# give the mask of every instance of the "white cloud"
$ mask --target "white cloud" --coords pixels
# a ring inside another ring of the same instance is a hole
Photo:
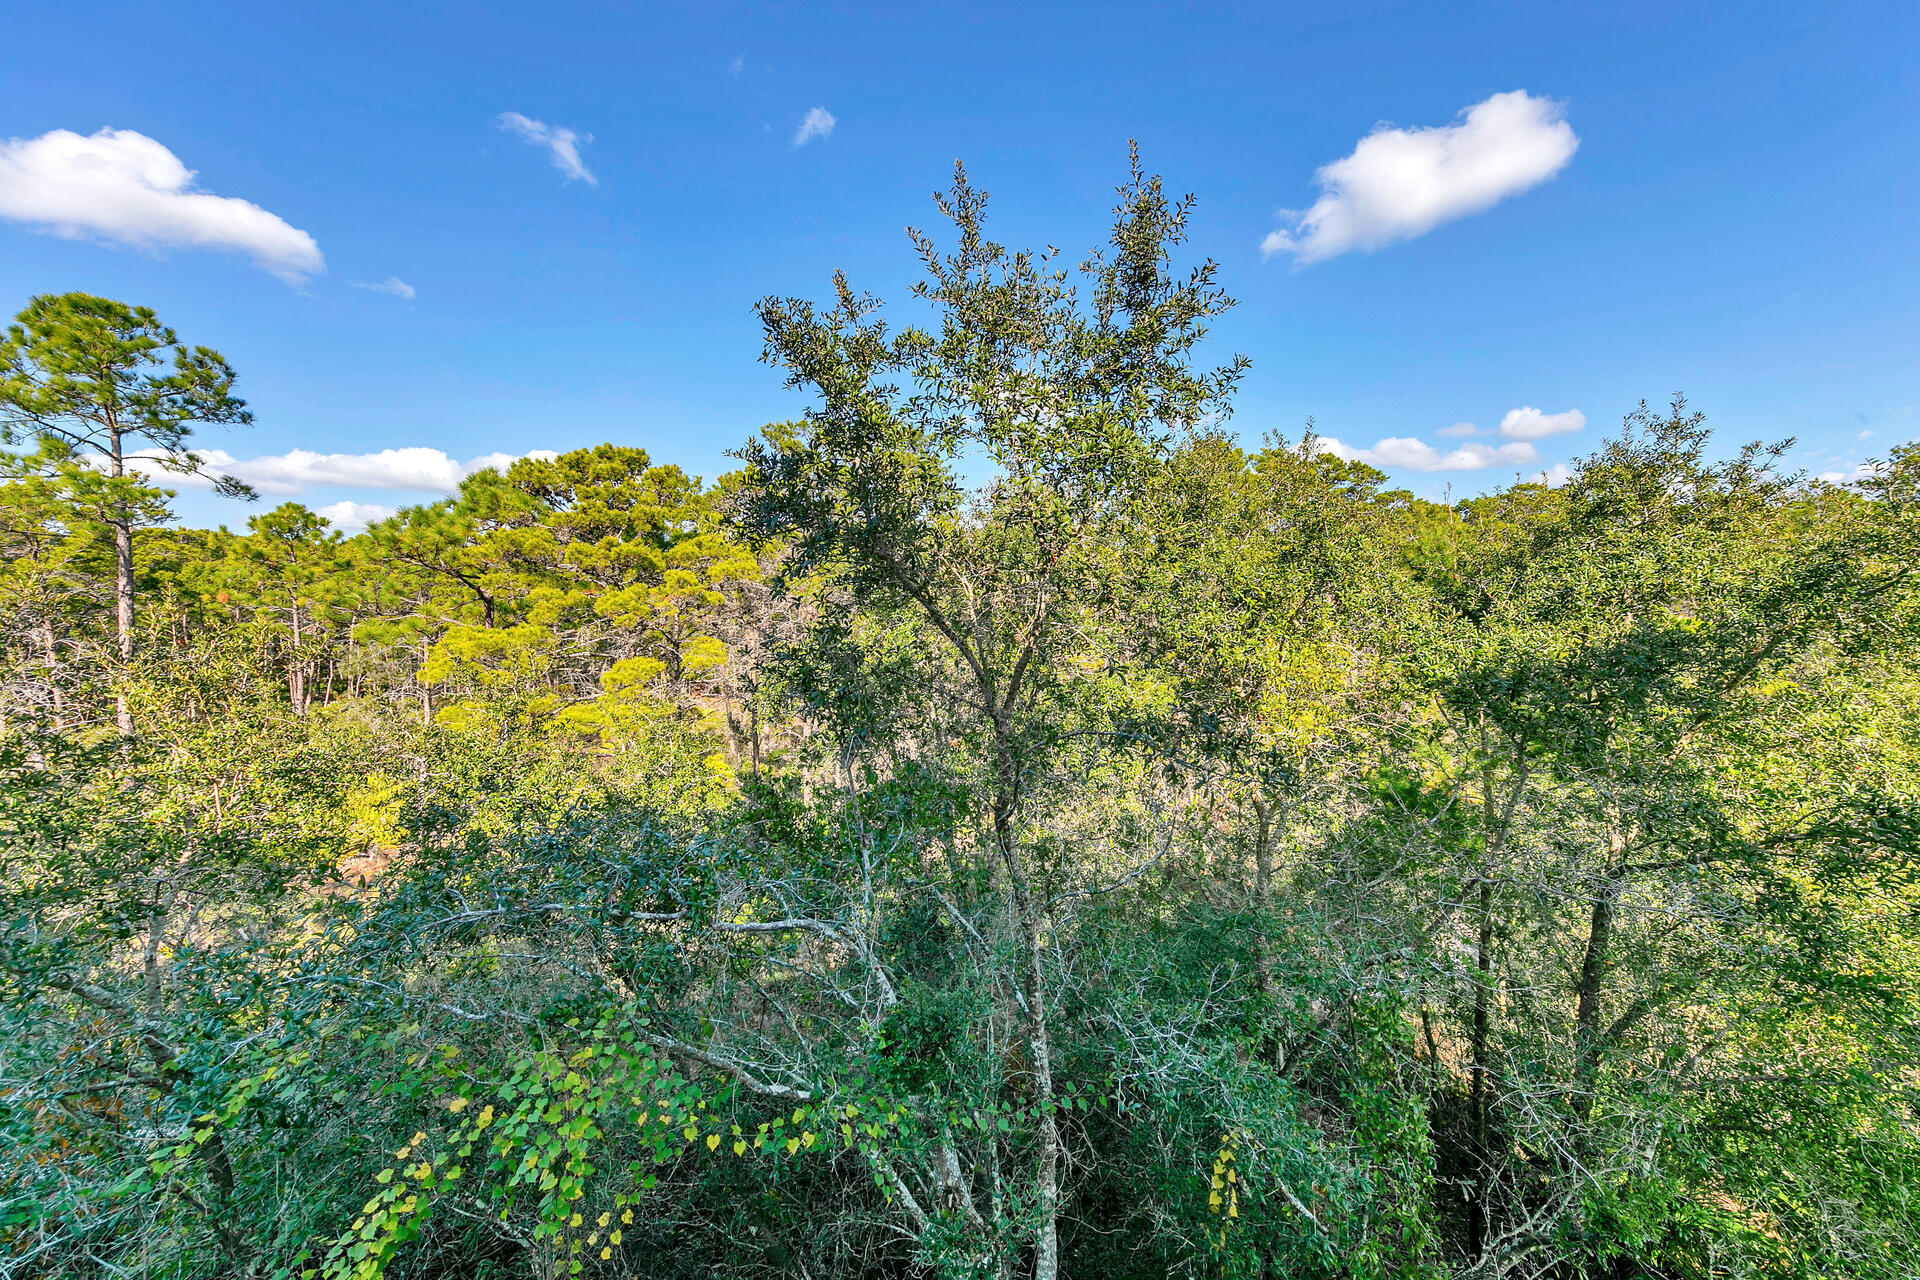
[[[1436,434],[1443,437],[1455,438],[1476,436],[1481,434],[1480,429],[1472,422],[1461,422],[1440,430]]]
[[[520,456],[547,458],[559,456],[552,450],[534,450],[525,455],[490,453],[462,463],[436,448],[408,447],[361,454],[323,453],[297,449],[282,454],[239,459],[220,449],[196,449],[206,472],[236,476],[267,496],[299,496],[314,486],[400,490],[438,494],[451,493],[465,477],[485,468],[504,469]],[[209,482],[197,476],[178,475],[136,458],[132,465],[168,487],[209,487]]]
[[[1538,474],[1538,482],[1550,488],[1558,488],[1569,482],[1573,475],[1573,471],[1569,464],[1563,461],[1556,463],[1550,468]]]
[[[394,276],[390,276],[383,281],[373,282],[349,281],[352,287],[385,294],[407,301],[413,301],[418,293],[414,287]]]
[[[1352,154],[1318,169],[1315,180],[1323,193],[1305,213],[1287,212],[1293,227],[1272,231],[1262,242],[1263,255],[1288,251],[1301,266],[1357,249],[1368,250],[1421,235],[1441,223],[1484,210],[1557,174],[1571,160],[1579,141],[1563,118],[1563,104],[1516,91],[1496,94],[1462,112],[1457,123],[1441,127],[1407,129],[1380,127],[1359,142]]]
[[[1538,462],[1538,454],[1530,443],[1520,442],[1495,446],[1474,442],[1443,452],[1417,438],[1386,437],[1369,448],[1356,448],[1331,437],[1321,437],[1318,446],[1344,459],[1387,469],[1400,469],[1426,472],[1479,470],[1494,466]]]
[[[735,55],[729,60],[728,69],[730,75],[737,78],[743,73],[745,62],[743,55]]]
[[[816,106],[808,111],[794,136],[792,145],[797,148],[816,138],[825,138],[830,136],[837,122],[836,118],[823,107]]]
[[[1584,414],[1576,408],[1550,415],[1528,405],[1506,412],[1499,426],[1499,432],[1502,437],[1512,440],[1537,440],[1582,430],[1586,425]]]
[[[194,173],[160,142],[132,130],[105,128],[88,137],[62,128],[34,138],[0,140],[0,218],[21,222],[66,238],[92,238],[142,248],[182,247],[233,251],[248,254],[257,265],[292,284],[324,269],[324,259],[313,237],[250,201],[194,190]]]
[[[571,181],[577,179],[595,187],[599,180],[584,166],[579,147],[592,141],[592,134],[580,134],[569,128],[550,125],[517,112],[507,111],[496,118],[498,127],[517,136],[530,143],[547,149],[553,164]]]
[[[315,509],[316,513],[336,529],[350,534],[362,531],[370,524],[389,518],[397,513],[394,508],[378,504],[359,503],[348,500],[344,500]]]
[[[1821,473],[1818,478],[1827,483],[1837,485],[1850,484],[1874,476],[1878,469],[1870,462],[1862,462],[1854,465],[1852,471],[1829,470]]]

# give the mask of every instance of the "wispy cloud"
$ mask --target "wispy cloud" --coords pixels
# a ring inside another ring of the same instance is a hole
[[[1481,434],[1480,428],[1472,422],[1460,422],[1439,430],[1436,434],[1443,437],[1456,438],[1477,436]]]
[[[1551,178],[1570,162],[1579,144],[1560,103],[1518,91],[1494,95],[1464,110],[1454,125],[1413,129],[1381,127],[1362,139],[1351,154],[1318,169],[1315,182],[1324,192],[1306,212],[1285,214],[1291,226],[1270,232],[1261,245],[1263,254],[1290,253],[1299,266],[1321,261],[1355,249],[1368,250],[1423,234],[1441,223],[1479,212]]]
[[[793,138],[792,145],[797,148],[817,138],[822,139],[829,137],[837,123],[836,118],[823,107],[815,106],[807,112]]]
[[[157,140],[132,130],[105,128],[87,137],[68,130],[53,130],[36,138],[0,140],[0,216],[64,238],[93,238],[117,244],[145,248],[183,247],[245,253],[260,267],[293,284],[324,270],[324,259],[313,237],[253,203],[193,189],[194,172]]]
[[[206,472],[236,476],[265,495],[298,496],[315,486],[399,490],[433,494],[451,493],[467,476],[485,468],[505,469],[521,456],[547,458],[558,456],[551,450],[536,450],[523,455],[492,452],[462,463],[436,447],[406,447],[359,454],[321,453],[297,448],[283,454],[241,459],[219,449],[196,449]],[[211,482],[199,476],[171,473],[136,458],[131,465],[167,487],[210,487]]]
[[[417,292],[413,286],[395,276],[390,276],[384,280],[376,282],[352,281],[348,282],[352,287],[389,295],[409,302],[416,298]]]
[[[1501,465],[1522,465],[1539,461],[1537,452],[1530,443],[1518,442],[1495,446],[1474,442],[1443,451],[1415,437],[1388,437],[1367,448],[1352,447],[1333,437],[1320,437],[1317,446],[1348,461],[1357,461],[1381,468],[1427,472],[1479,470]]]
[[[581,134],[569,128],[550,125],[517,112],[507,111],[496,118],[498,127],[548,151],[552,162],[569,180],[580,180],[595,187],[599,181],[585,166],[580,153],[580,147],[592,141],[592,134]]]
[[[1583,430],[1587,423],[1583,413],[1576,409],[1549,414],[1529,406],[1524,406],[1507,411],[1498,427],[1501,436],[1511,440],[1532,441]]]
[[[736,55],[729,59],[728,70],[730,75],[737,78],[743,73],[745,62],[744,55]]]
[[[349,534],[362,531],[370,524],[386,519],[396,514],[395,508],[382,505],[345,500],[317,508],[315,512],[336,529]]]

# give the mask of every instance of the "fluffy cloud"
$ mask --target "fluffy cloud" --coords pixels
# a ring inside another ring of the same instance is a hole
[[[837,122],[836,118],[823,107],[816,106],[807,112],[794,136],[792,145],[797,148],[816,138],[823,139],[830,136]]]
[[[1331,437],[1321,437],[1317,446],[1344,459],[1383,468],[1426,472],[1478,470],[1500,465],[1520,465],[1539,461],[1538,454],[1530,443],[1518,442],[1495,446],[1474,442],[1443,452],[1417,438],[1386,437],[1369,448],[1356,448]]]
[[[1572,159],[1579,141],[1563,117],[1563,104],[1516,91],[1495,95],[1463,111],[1457,123],[1441,127],[1406,129],[1380,127],[1361,141],[1350,155],[1318,169],[1315,182],[1324,192],[1304,214],[1288,213],[1292,228],[1272,231],[1262,243],[1263,254],[1289,252],[1301,266],[1357,249],[1368,250],[1421,235],[1441,223],[1484,210],[1557,174]]]
[[[395,276],[390,276],[383,281],[373,282],[349,281],[353,287],[381,293],[407,301],[413,301],[418,293],[413,286]]]
[[[507,111],[496,118],[498,127],[534,145],[546,148],[553,163],[569,180],[580,180],[597,187],[597,178],[584,166],[579,147],[592,141],[592,134],[582,135],[569,128],[550,125],[517,112]]]
[[[1499,425],[1499,435],[1510,440],[1530,441],[1580,431],[1587,425],[1584,414],[1576,408],[1550,415],[1528,405],[1508,411]]]
[[[370,524],[386,519],[396,514],[395,509],[387,506],[345,500],[317,508],[315,512],[336,529],[349,534],[362,531]]]
[[[54,130],[36,138],[0,140],[0,216],[68,238],[88,237],[143,248],[185,247],[244,252],[259,266],[292,284],[324,269],[324,259],[313,237],[250,201],[193,190],[194,174],[163,144],[136,131],[106,128],[86,137],[68,130]]]
[[[241,459],[217,449],[196,449],[206,472],[236,476],[267,496],[299,496],[314,486],[401,490],[438,494],[451,493],[465,477],[485,468],[504,469],[521,456],[495,452],[461,463],[437,448],[409,447],[361,454],[321,453],[297,449],[283,454]],[[178,475],[136,460],[133,465],[168,487],[206,487],[211,483],[199,477]],[[535,450],[523,456],[545,458],[558,456],[553,450]]]

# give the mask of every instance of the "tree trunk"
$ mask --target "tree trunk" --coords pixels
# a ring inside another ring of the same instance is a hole
[[[1048,1021],[1045,1008],[1045,988],[1041,965],[1041,940],[1037,928],[1030,935],[1030,968],[1028,978],[1028,1002],[1032,1008],[1030,1046],[1034,1061],[1035,1089],[1040,1109],[1036,1187],[1039,1200],[1040,1218],[1035,1250],[1034,1280],[1056,1280],[1058,1269],[1059,1160],[1061,1143],[1054,1109]]]
[[[289,696],[293,715],[304,715],[306,708],[306,667],[300,653],[301,637],[298,600],[290,604],[289,612],[292,644],[288,667]]]
[[[1619,898],[1625,888],[1622,869],[1628,843],[1617,799],[1609,799],[1607,809],[1609,866],[1603,880],[1596,888],[1577,990],[1575,1087],[1573,1098],[1574,1114],[1580,1128],[1585,1129],[1593,1109],[1599,1073],[1606,1046],[1601,1024],[1601,1000]]]
[[[1573,1106],[1577,1121],[1583,1129],[1591,1118],[1599,1072],[1606,1047],[1601,1026],[1601,999],[1612,931],[1622,884],[1617,878],[1611,877],[1596,890],[1577,993],[1576,1028],[1577,1056]]]
[[[1474,1258],[1482,1256],[1489,1224],[1486,1206],[1491,1189],[1487,1086],[1489,1048],[1493,925],[1492,906],[1493,888],[1491,879],[1483,874],[1479,891],[1480,919],[1476,947],[1477,976],[1471,1034],[1470,1103],[1473,1131],[1473,1153],[1476,1164],[1476,1183],[1469,1207],[1469,1233]]]
[[[57,642],[51,617],[43,617],[38,628],[39,637],[48,671],[48,683],[51,731],[57,734],[64,730],[64,698],[57,671],[58,657]]]
[[[1252,801],[1256,816],[1255,851],[1255,901],[1262,912],[1270,912],[1272,904],[1272,882],[1273,866],[1271,842],[1272,810],[1257,792]],[[1270,996],[1274,988],[1271,960],[1265,936],[1265,921],[1254,937],[1254,958],[1259,987],[1263,994]]]
[[[1060,1137],[1055,1113],[1050,1038],[1042,954],[1046,923],[1021,860],[1013,819],[1019,802],[1019,772],[1010,747],[1012,728],[996,715],[996,792],[993,805],[994,833],[1007,869],[1026,952],[1022,982],[1035,1096],[1039,1114],[1035,1174],[1039,1219],[1035,1237],[1033,1280],[1056,1280],[1059,1267],[1058,1236]]]
[[[134,656],[134,596],[131,516],[123,499],[116,498],[111,524],[115,549],[115,618],[117,647],[124,678]],[[121,432],[115,427],[110,429],[110,475],[117,479],[125,476]],[[116,692],[116,727],[121,737],[130,737],[134,731],[130,709],[124,692]]]

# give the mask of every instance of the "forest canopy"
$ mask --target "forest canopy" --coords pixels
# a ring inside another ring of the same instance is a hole
[[[251,513],[244,533],[175,524],[169,473],[252,495],[207,469],[193,442],[251,421],[234,368],[136,306],[78,293],[29,299],[0,346],[0,1273],[29,1277],[820,1276],[1061,1277],[1911,1277],[1920,1242],[1920,446],[1899,446],[1844,486],[1791,473],[1783,444],[1728,445],[1684,400],[1638,408],[1565,479],[1438,505],[1321,446],[1232,419],[1245,357],[1211,351],[1209,324],[1233,306],[1213,263],[1185,261],[1190,208],[1135,164],[1104,242],[1078,263],[993,242],[983,193],[957,170],[938,235],[915,233],[914,324],[838,277],[826,299],[763,299],[764,357],[795,391],[796,416],[755,433],[712,483],[626,444],[524,458],[346,537],[297,502]]]

